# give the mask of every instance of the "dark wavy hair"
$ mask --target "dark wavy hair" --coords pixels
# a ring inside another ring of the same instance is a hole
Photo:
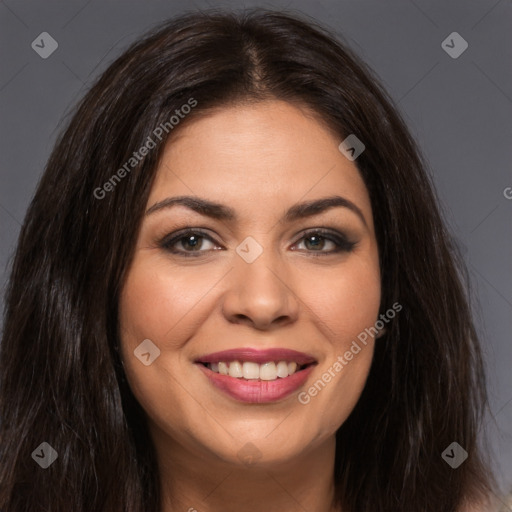
[[[159,511],[161,504],[158,469],[144,414],[127,384],[119,353],[118,300],[131,259],[146,204],[166,138],[135,165],[101,200],[94,191],[103,186],[163,122],[192,97],[198,103],[170,134],[214,109],[275,98],[308,107],[342,140],[353,132],[367,147],[355,162],[370,194],[379,249],[382,283],[381,313],[397,301],[404,307],[376,346],[368,381],[354,410],[336,433],[335,483],[336,504],[349,511],[396,512],[453,512],[490,494],[495,484],[479,442],[479,431],[487,403],[484,367],[469,304],[466,272],[444,224],[423,157],[392,102],[372,72],[337,36],[301,15],[258,9],[240,12],[210,11],[190,12],[161,24],[116,59],[91,87],[60,134],[22,225],[5,299],[4,330],[0,348],[0,508],[5,512]],[[42,471],[30,454],[45,440],[58,451],[58,462]],[[454,440],[464,447],[470,458],[453,470],[440,455]]]

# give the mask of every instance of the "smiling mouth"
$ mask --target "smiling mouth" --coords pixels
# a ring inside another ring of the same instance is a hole
[[[196,365],[204,374],[212,386],[238,402],[249,403],[273,403],[286,399],[305,384],[318,362],[307,361],[303,364],[293,361],[280,360],[276,361],[268,361],[261,364],[253,361],[232,360],[215,362],[196,361]]]
[[[230,362],[222,361],[209,363],[203,362],[198,362],[213,372],[238,379],[256,381],[274,381],[278,379],[283,379],[300,372],[317,363],[309,363],[300,365],[293,361],[271,361],[261,364],[250,361],[239,361],[235,360]]]

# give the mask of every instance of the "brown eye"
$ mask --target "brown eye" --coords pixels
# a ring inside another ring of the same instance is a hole
[[[201,231],[193,230],[178,233],[165,238],[159,245],[164,249],[174,254],[181,254],[185,256],[199,256],[203,253],[213,250],[217,247],[212,238]]]
[[[350,241],[343,235],[321,230],[315,230],[307,233],[301,238],[300,242],[304,241],[304,246],[307,252],[318,253],[318,255],[325,255],[342,252],[350,252],[355,247],[356,243]]]

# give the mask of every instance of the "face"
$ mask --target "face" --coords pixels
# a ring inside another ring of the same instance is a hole
[[[248,106],[229,107],[187,125],[168,143],[158,169],[120,300],[122,358],[130,387],[146,413],[151,431],[160,439],[197,455],[240,465],[245,453],[269,464],[292,459],[330,439],[352,411],[364,387],[373,354],[374,338],[360,334],[377,323],[380,300],[380,275],[377,246],[368,192],[355,164],[337,149],[341,141],[304,109],[276,100]],[[186,204],[170,200],[187,195],[216,205]],[[272,349],[286,349],[297,352],[272,352]],[[236,350],[218,357],[216,352]]]

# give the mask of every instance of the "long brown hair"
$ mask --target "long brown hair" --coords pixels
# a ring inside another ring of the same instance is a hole
[[[396,512],[456,512],[464,502],[482,497],[493,484],[477,440],[486,398],[482,358],[469,307],[462,263],[451,246],[422,157],[392,102],[368,67],[328,31],[299,16],[259,9],[240,13],[212,11],[190,13],[166,22],[137,42],[111,64],[84,97],[53,150],[22,227],[6,294],[3,338],[0,347],[0,508],[5,511],[157,511],[161,507],[155,454],[141,408],[128,387],[119,356],[118,301],[156,169],[168,134],[211,110],[243,102],[275,98],[308,106],[342,139],[354,132],[367,148],[355,161],[368,189],[373,207],[382,276],[382,313],[397,301],[404,307],[377,345],[367,384],[352,414],[337,431],[335,480],[337,504],[351,511]],[[168,128],[158,146],[121,174],[119,170],[161,125]],[[58,452],[58,460],[43,471],[30,456],[41,442],[47,442]],[[454,440],[468,452],[469,458],[455,470],[440,455]],[[170,117],[192,98],[197,103],[179,125],[171,128]]]

